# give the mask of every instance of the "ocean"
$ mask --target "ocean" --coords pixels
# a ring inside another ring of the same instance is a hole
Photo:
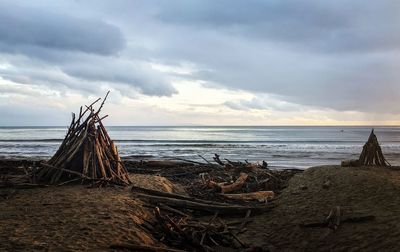
[[[213,154],[217,152],[220,156],[231,160],[266,161],[271,167],[282,168],[307,168],[312,166],[330,164],[340,164],[340,160],[358,158],[362,148],[370,133],[372,127],[284,126],[255,127],[241,126],[182,126],[178,127],[166,126],[112,126],[107,128],[110,136],[116,142],[121,156],[137,159],[155,159],[177,157],[199,161],[202,161],[198,154],[212,161]],[[49,158],[57,149],[67,131],[67,127],[0,127],[0,158]],[[373,127],[386,157],[392,165],[400,165],[400,127]]]

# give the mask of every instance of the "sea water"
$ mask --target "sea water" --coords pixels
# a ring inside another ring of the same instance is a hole
[[[368,138],[372,127],[284,126],[255,127],[243,126],[220,126],[216,127],[200,126],[182,126],[178,127],[166,126],[112,126],[107,128],[109,135],[116,142],[121,156],[136,159],[157,159],[175,157],[201,161],[199,155],[211,160],[214,153],[218,153],[221,157],[232,160],[265,161],[272,167],[291,168],[306,168],[312,166],[330,164],[340,164],[340,160],[357,158],[361,152],[363,145]],[[56,151],[67,131],[67,127],[0,127],[0,158],[36,158],[45,159],[50,157]],[[400,165],[400,127],[373,127],[386,157],[393,165]]]

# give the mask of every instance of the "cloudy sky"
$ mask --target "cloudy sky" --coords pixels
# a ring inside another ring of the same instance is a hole
[[[69,1],[6,1],[0,0],[0,125],[65,125],[69,123],[70,113],[111,90],[111,94],[104,110],[109,116],[107,125],[321,125],[400,124],[400,0],[367,1],[273,0],[265,1],[211,0],[117,1],[81,0]]]

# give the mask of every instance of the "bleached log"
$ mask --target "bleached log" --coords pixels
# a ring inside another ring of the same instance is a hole
[[[269,199],[273,199],[275,196],[274,192],[272,191],[258,191],[256,192],[245,193],[235,194],[218,194],[221,196],[225,198],[231,199],[238,200],[246,201],[257,200],[260,202],[265,202]]]
[[[242,188],[242,187],[246,180],[248,176],[248,174],[246,173],[240,173],[239,177],[236,181],[231,184],[219,183],[212,181],[209,182],[208,186],[212,188],[217,188],[221,193],[225,193],[234,191]]]

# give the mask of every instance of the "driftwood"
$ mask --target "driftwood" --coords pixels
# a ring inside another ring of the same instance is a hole
[[[26,189],[39,188],[48,187],[48,185],[41,184],[25,183],[18,183],[16,184],[10,183],[4,182],[6,183],[0,183],[0,188],[11,188],[22,189]]]
[[[361,223],[365,222],[372,221],[376,218],[375,217],[374,215],[363,215],[361,216],[352,216],[344,218],[341,221],[341,223]],[[326,221],[317,221],[315,222],[309,222],[300,224],[301,227],[323,227],[327,227],[331,228],[330,223]]]
[[[371,221],[375,219],[375,216],[371,215],[367,215],[353,214],[349,216],[344,216],[343,214],[340,206],[337,206],[331,210],[325,220],[321,221],[302,223],[299,225],[302,227],[314,227],[329,228],[335,230],[338,228],[341,223],[359,223],[364,222]]]
[[[114,184],[119,184],[126,185],[130,183],[127,170],[125,168],[119,156],[117,148],[114,143],[110,138],[102,122],[105,117],[100,117],[99,114],[109,93],[109,91],[100,106],[96,111],[93,106],[100,98],[87,107],[83,111],[81,106],[78,118],[75,121],[75,113],[72,117],[72,121],[65,137],[58,150],[50,160],[42,164],[42,168],[34,174],[33,178],[38,181],[45,182],[52,184],[59,184],[59,181],[70,181],[76,177],[93,182],[95,182],[99,185]]]
[[[225,163],[221,160],[219,155],[218,154],[214,154],[213,160],[218,164],[221,166],[223,166],[226,168],[237,168],[245,170],[252,171],[262,168],[263,169],[267,169],[268,167],[268,163],[263,160],[261,164],[254,163],[250,163],[246,160],[245,159],[245,163],[239,162],[238,161],[234,162],[227,159],[224,160],[226,161]],[[206,161],[209,163],[207,160]]]
[[[218,189],[221,193],[225,193],[234,191],[241,188],[244,184],[248,176],[248,174],[246,173],[240,173],[240,175],[236,181],[231,184],[217,183],[213,181],[210,181],[209,183],[209,187]]]
[[[241,248],[242,249],[248,246],[238,238],[232,231],[237,228],[230,227],[220,219],[218,219],[218,212],[214,214],[212,218],[207,222],[191,219],[170,217],[169,215],[163,215],[157,206],[154,210],[154,212],[157,222],[154,229],[155,236],[158,237],[168,244],[176,247],[185,249],[185,251],[214,251],[213,247],[217,246],[220,249],[224,248],[229,250]]]
[[[163,197],[167,198],[171,198],[180,200],[184,200],[196,202],[206,204],[212,204],[225,205],[229,205],[225,203],[224,203],[199,199],[192,197],[179,194],[170,193],[154,190],[140,187],[134,186],[132,186],[131,191],[145,194],[150,195]]]
[[[234,194],[222,194],[221,192],[220,196],[230,199],[246,201],[257,200],[261,202],[265,202],[269,199],[273,199],[275,196],[274,192],[272,191],[259,191],[255,192],[246,193]]]
[[[160,196],[148,195],[149,194],[136,193],[135,197],[145,200],[153,204],[157,204],[162,203],[171,207],[175,207],[179,209],[188,209],[200,211],[207,213],[213,213],[217,211],[221,214],[236,214],[245,213],[249,210],[256,212],[263,212],[271,210],[271,206],[246,206],[231,204],[227,205],[225,204],[221,204],[217,202],[213,202],[213,204],[209,204],[197,202],[196,201],[179,199]]]
[[[351,159],[353,160],[344,160],[341,162],[341,166],[344,167],[357,167],[361,166],[360,160],[356,159]]]
[[[370,166],[370,165],[385,166],[390,166],[389,162],[386,160],[383,154],[380,146],[377,139],[376,135],[374,134],[374,130],[372,130],[368,140],[363,147],[362,153],[360,155],[359,160],[360,164]]]
[[[121,243],[117,244],[112,244],[108,247],[111,249],[124,250],[128,249],[129,250],[135,251],[152,252],[184,252],[184,250],[174,249],[166,248],[162,247],[158,247],[145,245],[139,245],[124,243]]]

